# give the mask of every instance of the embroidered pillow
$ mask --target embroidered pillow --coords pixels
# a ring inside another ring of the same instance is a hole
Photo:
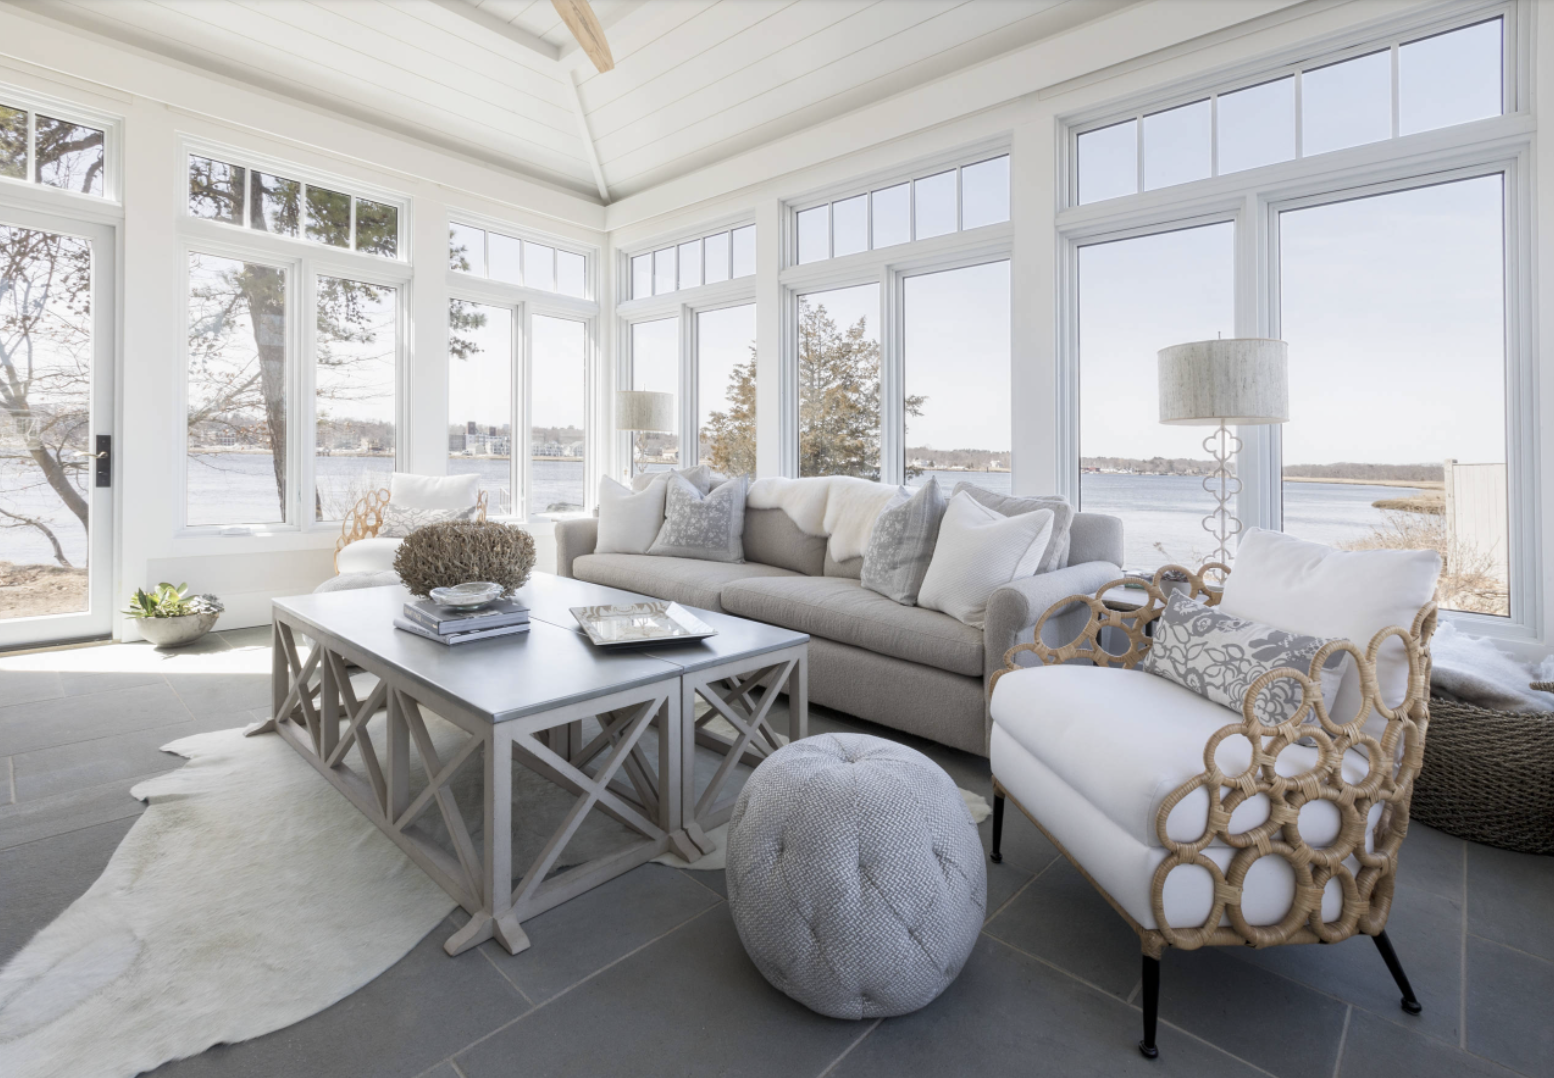
[[[1286,666],[1308,674],[1313,657],[1329,640],[1282,630],[1227,614],[1177,591],[1157,621],[1152,642],[1139,668],[1177,683],[1240,714],[1247,691],[1263,673]],[[1280,678],[1260,692],[1254,711],[1259,721],[1271,726],[1287,720],[1298,709],[1302,696],[1298,681]],[[1348,654],[1340,651],[1320,673],[1324,703],[1331,707],[1347,664]]]
[[[471,522],[478,519],[479,506],[474,505],[461,509],[433,509],[415,508],[397,504],[391,499],[382,511],[382,522],[377,534],[377,538],[402,538],[408,536],[412,531],[430,524],[453,521]]]
[[[860,579],[862,586],[885,596],[902,605],[915,606],[932,558],[947,504],[934,477],[910,494],[905,488],[887,505],[875,522],[864,558]]]
[[[680,474],[672,474],[667,481],[663,525],[647,554],[680,557],[723,562],[744,562],[743,539],[747,480],[742,477],[725,482],[703,496],[689,480]]]

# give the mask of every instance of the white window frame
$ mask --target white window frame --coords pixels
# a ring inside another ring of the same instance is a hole
[[[180,138],[182,199],[179,216],[185,221],[213,227],[240,236],[264,237],[316,255],[319,251],[360,255],[384,263],[411,264],[410,238],[413,234],[411,215],[412,200],[403,193],[350,179],[216,141],[185,135]],[[249,226],[249,182],[245,172],[245,195],[241,223],[232,223],[194,216],[189,210],[189,161],[190,157],[199,157],[246,169],[297,181],[304,185],[299,195],[302,201],[298,236],[294,237],[265,232]],[[351,197],[351,247],[340,248],[307,237],[306,187],[322,188]],[[396,255],[392,257],[356,251],[356,204],[360,199],[394,207],[397,211]]]
[[[1470,632],[1522,642],[1542,638],[1538,553],[1542,544],[1537,422],[1532,232],[1534,120],[1530,113],[1528,0],[1470,4],[1422,18],[1390,20],[1365,32],[1307,45],[1259,68],[1199,77],[1187,87],[1169,87],[1147,97],[1067,117],[1066,137],[1060,140],[1058,178],[1067,207],[1058,213],[1058,491],[1078,504],[1080,483],[1079,250],[1090,244],[1174,231],[1224,221],[1235,223],[1235,333],[1245,336],[1279,337],[1279,213],[1492,174],[1504,175],[1504,303],[1510,595],[1510,617],[1442,611]],[[1159,189],[1077,206],[1077,138],[1080,133],[1205,97],[1268,81],[1298,66],[1318,66],[1498,17],[1504,17],[1504,111],[1502,115]],[[1235,511],[1245,525],[1282,529],[1282,440],[1276,426],[1241,429],[1243,448],[1236,468],[1244,483]]]
[[[595,506],[602,448],[607,444],[601,435],[600,373],[598,337],[599,308],[597,296],[598,250],[524,228],[482,214],[457,210],[450,212],[450,224],[461,224],[580,255],[585,258],[585,291],[590,298],[581,298],[505,282],[448,267],[446,271],[450,301],[459,300],[508,309],[513,313],[512,398],[513,434],[512,480],[514,484],[512,516],[501,517],[493,511],[490,517],[521,523],[540,523],[590,514]],[[585,333],[584,508],[575,514],[554,514],[531,519],[529,505],[533,476],[530,436],[532,421],[533,319],[539,315],[583,323]],[[443,415],[440,428],[446,430],[448,419]],[[443,265],[447,265],[447,254],[442,252]]]
[[[877,283],[880,287],[879,337],[881,352],[881,482],[900,484],[905,481],[905,421],[904,282],[906,278],[1001,261],[1014,262],[1013,191],[1011,187],[1011,217],[1008,221],[803,264],[797,263],[797,215],[805,210],[956,168],[963,168],[1011,153],[1007,141],[994,141],[921,160],[909,167],[858,179],[784,204],[782,216],[781,324],[780,455],[783,476],[799,475],[799,409],[798,330],[799,296]],[[1012,481],[1017,484],[1019,463],[1011,457]],[[915,231],[915,206],[909,198],[909,218]],[[1012,437],[1013,395],[1010,386],[1010,431]],[[961,214],[957,176],[957,224]]]
[[[719,282],[694,286],[655,296],[623,300],[616,305],[616,385],[626,390],[632,386],[632,328],[636,323],[677,319],[679,357],[677,414],[681,468],[699,463],[699,363],[696,317],[700,312],[756,304],[758,273]],[[616,268],[619,295],[630,296],[632,258],[687,243],[756,224],[749,213],[704,223],[691,230],[667,235],[617,251]],[[625,465],[615,470],[629,479],[632,462],[630,432],[614,432],[615,459]]]
[[[409,262],[256,231],[183,213],[180,225],[180,340],[183,351],[178,398],[179,449],[176,467],[179,493],[178,538],[264,538],[281,534],[338,533],[341,521],[313,520],[312,492],[316,474],[316,320],[310,315],[316,308],[316,279],[322,275],[396,288],[395,454],[392,470],[405,470],[408,453],[409,429],[408,373],[410,293],[413,275]],[[188,406],[189,261],[192,254],[229,258],[285,269],[288,275],[286,340],[290,370],[287,383],[288,431],[287,522],[191,525],[188,512],[188,466],[186,418]]]
[[[24,178],[0,177],[0,195],[8,204],[55,213],[69,213],[96,221],[121,219],[123,202],[123,119],[118,115],[24,88],[11,83],[0,83],[0,104],[24,109],[28,112],[26,165]],[[102,130],[104,137],[103,195],[97,196],[43,184],[35,180],[35,131],[37,115],[41,112],[51,117]],[[111,208],[117,213],[104,213]]]

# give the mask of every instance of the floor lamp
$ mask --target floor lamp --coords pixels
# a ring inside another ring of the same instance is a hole
[[[619,390],[616,394],[616,430],[632,433],[631,451],[627,474],[628,481],[635,473],[635,463],[637,452],[637,432],[673,433],[676,425],[675,398],[671,393],[649,391]]]
[[[1243,444],[1230,427],[1283,423],[1288,421],[1287,344],[1278,340],[1255,338],[1211,340],[1174,345],[1158,352],[1159,416],[1161,424],[1217,426],[1202,444],[1215,461],[1216,469],[1203,479],[1203,488],[1216,499],[1216,510],[1203,519],[1203,526],[1217,544],[1207,561],[1230,565],[1230,543],[1244,528],[1229,506],[1243,486],[1233,471],[1232,460]]]

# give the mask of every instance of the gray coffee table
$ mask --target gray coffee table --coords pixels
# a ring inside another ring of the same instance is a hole
[[[779,744],[768,717],[781,687],[791,694],[790,737],[807,733],[807,635],[698,610],[721,631],[711,641],[623,652],[598,650],[575,628],[572,606],[644,601],[641,595],[536,573],[518,597],[532,608],[530,633],[448,647],[393,629],[392,620],[409,596],[401,586],[281,598],[273,602],[272,718],[252,733],[277,732],[471,914],[470,921],[444,944],[451,955],[494,937],[514,954],[530,945],[521,922],[670,850],[691,861],[709,848],[703,831],[726,820],[733,798],[719,796],[738,761],[756,762]],[[525,824],[512,814],[513,762],[577,796],[574,805],[514,887],[513,830]],[[630,846],[550,875],[588,813],[597,808],[636,834]],[[483,817],[478,850],[448,785],[479,752],[482,760]],[[426,730],[423,706],[469,735],[456,749],[440,753]],[[697,798],[692,763],[697,742],[724,752],[718,773]],[[452,851],[410,827],[435,804],[442,817]],[[363,700],[351,688],[348,664],[373,674],[378,682]],[[367,721],[387,709],[382,759]],[[720,713],[737,732],[732,739],[701,728]],[[412,745],[428,781],[412,792]],[[583,721],[596,718],[601,732],[583,745]],[[652,759],[641,749],[648,730],[656,730],[657,750]],[[697,720],[698,698],[712,709]],[[298,648],[304,637],[313,644],[304,658]]]

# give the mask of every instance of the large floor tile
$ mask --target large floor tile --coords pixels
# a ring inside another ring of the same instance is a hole
[[[134,776],[105,784],[75,789],[55,796],[38,798],[14,804],[0,805],[0,850],[6,849],[105,822],[137,816],[145,809],[145,804],[130,796],[130,789],[145,776]]]
[[[167,684],[158,679],[156,683],[112,691],[0,707],[0,756],[8,756],[170,724],[190,718],[192,714]]]
[[[1460,901],[1464,894],[1466,849],[1469,844],[1463,840],[1418,823],[1412,823],[1399,853],[1398,886],[1427,891]]]
[[[743,950],[725,906],[718,906],[455,1057],[456,1064],[470,1078],[542,1075],[552,1078],[639,1075],[673,1075],[677,1078],[737,1074],[743,1077],[817,1075],[861,1033],[858,1023],[822,1018],[781,994],[762,978]]]
[[[30,752],[12,757],[18,804],[42,797],[57,796],[119,780],[166,771],[182,766],[184,758],[161,750],[162,745],[193,734],[249,724],[249,714],[245,712],[193,720],[185,714],[179,722]]]
[[[1282,1078],[1329,1078],[1335,1065],[1345,1022],[1346,1004],[1211,947],[1189,952],[1168,951],[1162,960],[1160,1017]]]
[[[936,1000],[914,1014],[885,1020],[835,1066],[827,1078],[897,1078],[908,1075],[973,1075],[983,1078],[1053,1076],[1180,1075],[1208,1078],[1257,1074],[1252,1068],[1167,1025],[1156,1034],[1161,1056],[1153,1062],[1143,1059],[1135,1047],[1141,1035],[1141,1012],[987,938],[982,939],[956,981]]]
[[[1554,961],[1554,857],[1516,853],[1475,844],[1468,851],[1468,928],[1471,933]]]
[[[1554,1075],[1554,1023],[1549,1019],[1554,1006],[1554,963],[1471,936],[1468,941],[1467,1006],[1467,1050],[1482,1055],[1535,1078]]]
[[[271,702],[271,681],[268,675],[249,673],[167,673],[166,678],[174,691],[193,715],[203,717],[264,707]]]
[[[134,820],[120,819],[0,851],[0,965],[14,955],[37,931],[49,923],[96,881]]]
[[[1462,909],[1459,902],[1399,885],[1386,930],[1424,1011],[1416,1016],[1402,1011],[1400,994],[1372,938],[1360,935],[1335,945],[1296,945],[1264,949],[1228,948],[1225,953],[1344,1000],[1415,1032],[1458,1044],[1461,1034]]]
[[[1481,1078],[1509,1078],[1512,1072],[1494,1063],[1437,1040],[1417,1035],[1367,1012],[1357,1009],[1352,1011],[1344,1042],[1344,1050],[1335,1078]]]
[[[1141,950],[1139,937],[1066,859],[1061,859],[1031,882],[986,928],[986,933],[1024,952],[1050,962],[1121,999],[1128,999],[1141,977]]]
[[[598,970],[677,927],[720,901],[716,894],[687,878],[688,874],[660,865],[646,864],[524,923],[532,947],[515,957],[494,942],[483,945],[492,962],[534,1003],[546,1001]]]
[[[251,627],[217,632],[211,634],[232,648],[253,647],[269,647],[272,639],[272,628],[269,624]]]
[[[356,993],[300,1023],[243,1043],[216,1047],[198,1056],[172,1063],[151,1072],[159,1078],[273,1078],[280,1075],[314,1075],[332,1078],[411,1078],[429,1070],[460,1047],[496,1029],[529,1007],[483,956],[474,950],[452,959],[441,948],[452,926],[446,921],[427,935],[405,958]]]
[[[14,768],[10,757],[0,758],[0,808],[14,804],[16,800],[14,781],[13,782]]]

